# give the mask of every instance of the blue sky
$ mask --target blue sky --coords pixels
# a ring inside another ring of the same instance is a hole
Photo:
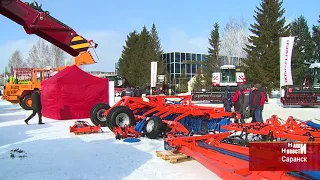
[[[53,16],[71,27],[79,34],[88,39],[92,39],[100,45],[96,50],[99,58],[94,57],[98,63],[94,65],[89,65],[84,69],[91,70],[113,71],[115,62],[119,59],[127,34],[135,29],[140,31],[144,24],[150,29],[152,22],[156,24],[163,48],[165,52],[174,51],[184,51],[206,53],[208,45],[208,38],[214,22],[218,22],[221,27],[221,32],[230,17],[239,19],[242,16],[249,24],[254,22],[253,14],[260,2],[259,0],[219,0],[221,1],[207,0],[196,1],[176,0],[172,1],[166,0],[157,1],[143,0],[137,0],[133,1],[127,0],[96,0],[90,1],[68,0],[38,0],[37,2],[42,3],[43,10],[48,10]],[[3,16],[0,16],[1,31],[0,42],[0,52],[1,56],[0,67],[7,65],[8,59],[15,49],[19,49],[27,59],[28,52],[32,45],[37,41],[38,37],[34,35],[27,35],[21,27]],[[283,5],[286,9],[285,17],[289,22],[301,15],[305,16],[310,26],[317,23],[318,17],[320,13],[319,9],[320,5],[320,0],[285,0]]]

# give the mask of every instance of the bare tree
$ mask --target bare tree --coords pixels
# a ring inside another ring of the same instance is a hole
[[[45,68],[43,67],[52,65],[50,56],[50,52],[49,47],[44,40],[39,39],[35,45],[33,45],[33,46],[29,52],[29,57],[27,58],[27,62],[29,67],[38,68]]]
[[[229,65],[231,62],[231,58],[234,57],[244,58],[246,57],[246,53],[243,49],[248,42],[248,38],[247,23],[242,17],[238,20],[233,18],[230,18],[228,23],[226,24],[224,28],[224,32],[222,37],[220,51],[220,55],[225,56],[227,56],[229,61]]]
[[[21,68],[26,67],[26,63],[23,60],[23,58],[21,52],[19,50],[15,50],[9,59],[8,67],[11,68],[11,67],[16,68]]]
[[[64,51],[63,51],[59,48],[56,46],[52,44],[50,47],[51,64],[53,68],[58,68],[56,67],[64,66],[64,61],[66,57]]]

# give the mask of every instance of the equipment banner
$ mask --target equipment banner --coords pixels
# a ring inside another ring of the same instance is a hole
[[[252,171],[320,171],[320,142],[298,142],[300,143],[294,142],[251,142],[249,144],[249,170]]]
[[[293,45],[294,41],[294,37],[280,37],[280,87],[288,85],[293,85],[292,75],[291,66],[291,60]]]
[[[151,82],[150,86],[152,87],[156,87],[157,77],[157,62],[155,61],[156,62],[151,62]]]

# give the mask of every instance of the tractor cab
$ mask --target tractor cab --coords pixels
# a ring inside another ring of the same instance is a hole
[[[239,85],[237,84],[241,84],[245,83],[245,77],[243,72],[240,71],[242,70],[234,65],[223,65],[222,67],[221,65],[219,72],[214,72],[212,75],[212,83],[214,87],[218,87],[222,86],[224,87],[228,85],[232,87],[235,87]]]
[[[221,77],[222,75],[221,80],[221,82],[224,83],[235,83],[236,81],[236,71],[235,66],[231,65],[225,65],[220,67]]]

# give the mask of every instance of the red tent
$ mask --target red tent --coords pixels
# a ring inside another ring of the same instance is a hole
[[[41,92],[42,112],[43,116],[48,118],[60,120],[89,118],[91,108],[97,103],[105,103],[109,104],[109,83],[108,79],[96,77],[82,70],[75,65],[70,67],[66,68],[55,75],[46,80],[41,82]]]

